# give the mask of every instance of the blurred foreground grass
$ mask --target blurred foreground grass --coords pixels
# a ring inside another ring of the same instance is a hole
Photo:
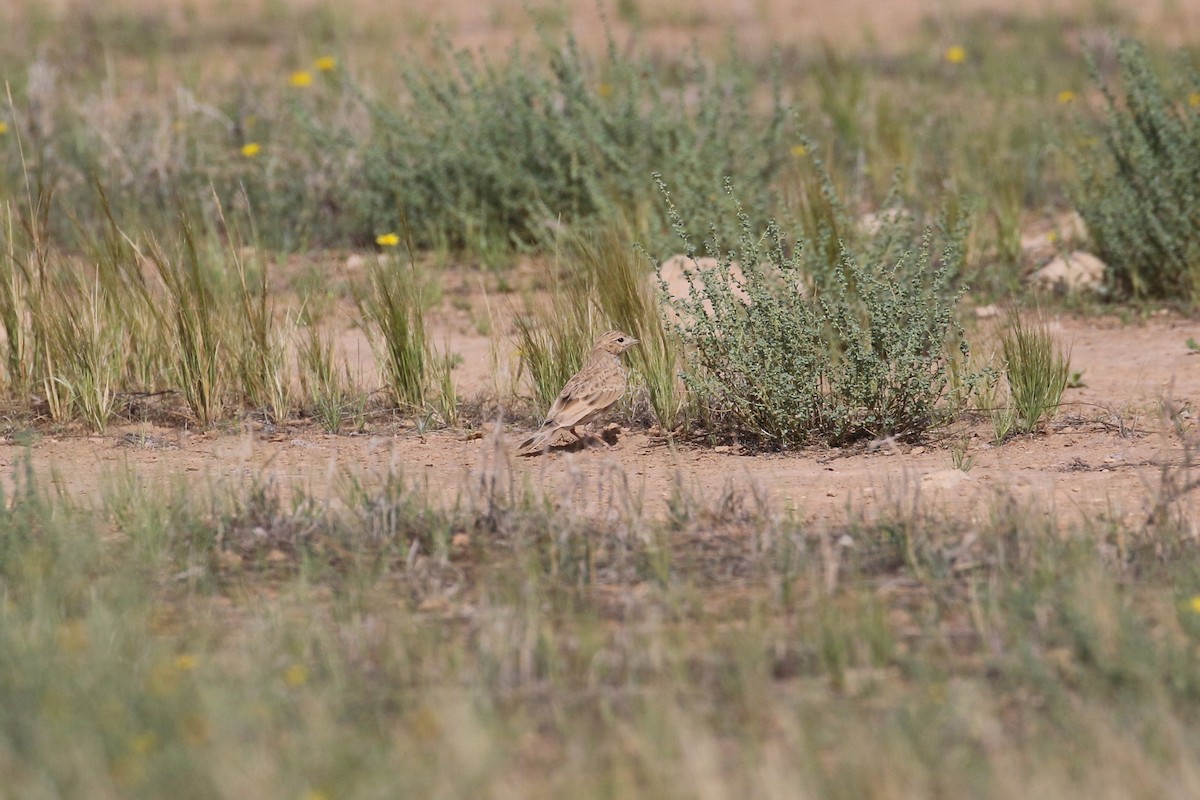
[[[447,507],[431,502],[397,474],[369,481],[346,477],[335,497],[310,497],[294,486],[141,488],[131,477],[115,479],[103,502],[87,508],[55,495],[22,471],[6,483],[0,533],[0,791],[4,797],[697,797],[1184,797],[1196,794],[1200,697],[1200,563],[1193,524],[1166,512],[1146,529],[1103,520],[1073,530],[1001,496],[974,521],[948,519],[901,498],[877,520],[811,528],[744,491],[699,501],[680,485],[666,518],[647,517],[621,474],[579,484],[556,500],[525,487],[499,461]]]

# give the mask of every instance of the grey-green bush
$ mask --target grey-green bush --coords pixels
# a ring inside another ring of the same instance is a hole
[[[952,314],[959,295],[950,286],[960,263],[957,232],[950,231],[943,249],[936,253],[931,230],[919,239],[903,213],[888,213],[883,228],[865,244],[830,241],[828,233],[815,243],[787,240],[780,225],[772,219],[761,236],[728,186],[741,232],[735,251],[710,238],[705,245],[717,266],[694,269],[687,296],[673,303],[688,354],[684,381],[702,406],[709,431],[767,448],[786,448],[817,442],[840,443],[871,436],[919,433],[934,422],[936,406],[946,393],[949,377],[948,348],[968,346]],[[844,215],[826,180],[825,193],[835,214]],[[667,195],[667,204],[681,234],[685,226]],[[839,249],[836,261],[827,259],[832,246]]]
[[[1079,207],[1100,257],[1109,264],[1115,288],[1126,297],[1196,300],[1200,285],[1200,112],[1190,100],[1200,89],[1200,79],[1191,71],[1187,82],[1177,79],[1165,84],[1156,77],[1140,44],[1127,39],[1119,44],[1120,86],[1108,85],[1094,68],[1093,73],[1108,107],[1101,129],[1100,145],[1078,152],[1082,176]]]
[[[364,209],[368,229],[391,229],[400,215],[410,220],[419,246],[442,245],[485,253],[548,243],[562,225],[618,225],[657,245],[670,243],[670,226],[657,202],[651,171],[669,172],[685,197],[699,205],[720,194],[722,175],[743,174],[755,191],[745,202],[763,214],[772,200],[771,182],[787,153],[784,137],[790,121],[776,86],[769,112],[755,111],[754,90],[762,84],[736,58],[714,72],[698,61],[681,70],[678,79],[648,59],[619,55],[614,42],[598,64],[587,59],[569,37],[563,43],[546,39],[541,53],[513,52],[499,64],[443,48],[443,64],[407,67],[403,83],[407,95],[371,103],[373,138],[363,151]]]

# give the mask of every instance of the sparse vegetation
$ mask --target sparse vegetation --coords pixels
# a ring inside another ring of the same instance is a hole
[[[302,394],[310,399],[312,406],[310,412],[324,430],[329,433],[338,433],[342,428],[357,393],[347,366],[337,364],[334,357],[332,337],[315,324],[306,328],[299,347],[300,379]]]
[[[1033,17],[943,9],[899,35],[905,4],[887,4],[885,37],[866,43],[832,36],[819,48],[770,2],[735,11],[620,1],[595,26],[581,5],[475,4],[464,26],[453,3],[397,14],[386,4],[253,0],[235,5],[10,1],[0,14],[0,590],[0,796],[73,798],[608,797],[1196,797],[1200,700],[1200,561],[1195,409],[1166,400],[1153,444],[1144,393],[1073,403],[1049,426],[1068,384],[1097,395],[1114,382],[1112,364],[1077,364],[1023,305],[1022,279],[1050,252],[1082,246],[1064,219],[1075,201],[1110,268],[1116,298],[1196,301],[1195,144],[1200,85],[1155,78],[1184,55],[1158,40],[1151,11],[1137,13],[1144,46],[1108,38],[1133,26],[1112,3],[1073,4]],[[513,431],[545,408],[606,327],[632,332],[632,388],[613,418],[641,432],[609,431],[602,449],[512,460]],[[1166,344],[1158,362],[1184,356],[1179,326],[1143,308],[1124,311]],[[653,269],[681,247],[702,249],[668,302]],[[1090,128],[1094,106],[1081,39],[1107,116]],[[1002,295],[1015,311],[993,328]]]

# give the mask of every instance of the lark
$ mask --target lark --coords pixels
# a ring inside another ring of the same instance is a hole
[[[519,445],[519,453],[531,455],[548,449],[559,431],[568,430],[578,441],[582,438],[575,430],[576,426],[588,423],[610,408],[625,394],[627,387],[627,375],[619,355],[640,342],[622,331],[613,330],[603,334],[597,341],[581,369],[569,379],[549,410],[543,423],[536,433]]]

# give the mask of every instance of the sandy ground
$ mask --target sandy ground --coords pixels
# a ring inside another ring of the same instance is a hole
[[[415,44],[428,40],[433,30],[446,34],[459,47],[504,51],[514,37],[533,38],[535,25],[568,23],[585,44],[602,42],[606,25],[622,41],[635,27],[648,46],[674,50],[689,48],[693,42],[720,47],[732,38],[744,47],[762,47],[822,41],[845,45],[868,45],[881,53],[897,49],[897,44],[930,27],[952,38],[954,20],[973,15],[1095,15],[1096,4],[1082,0],[797,0],[731,0],[720,4],[698,0],[630,0],[624,3],[575,0],[544,2],[525,0],[423,0],[346,0],[336,4],[338,27],[353,36],[370,36],[382,29]],[[223,0],[110,0],[103,5],[110,16],[121,13],[133,18],[162,17],[184,30],[200,22],[237,32],[239,24],[279,17],[281,10],[309,18],[332,6],[324,0],[247,0],[233,6]],[[1177,42],[1194,41],[1200,26],[1200,3],[1195,0],[1147,0],[1114,4],[1138,29]],[[42,14],[60,18],[90,9],[88,0],[39,0],[6,4],[0,9],[0,19],[12,26],[25,20],[27,6],[38,5]]]
[[[253,423],[236,432],[200,432],[143,425],[123,426],[102,436],[46,435],[27,447],[10,441],[0,447],[0,468],[10,474],[28,455],[37,474],[51,476],[64,493],[82,499],[97,498],[123,474],[150,485],[239,483],[265,477],[324,496],[346,471],[374,481],[389,470],[401,470],[406,479],[451,503],[483,474],[511,468],[518,477],[590,509],[612,501],[612,488],[625,480],[648,514],[662,515],[679,486],[707,504],[731,488],[759,493],[776,509],[793,509],[808,521],[836,523],[852,513],[881,514],[919,498],[926,508],[944,508],[969,517],[987,515],[1009,496],[1031,500],[1047,515],[1094,522],[1144,518],[1157,490],[1161,465],[1180,462],[1179,442],[1163,434],[1158,408],[1164,395],[1191,409],[1200,397],[1200,357],[1194,357],[1183,343],[1198,332],[1194,321],[1158,315],[1144,322],[1125,324],[1111,318],[1050,319],[1051,328],[1072,348],[1072,369],[1082,372],[1084,386],[1067,390],[1063,407],[1045,433],[989,446],[990,427],[982,420],[971,429],[969,473],[953,468],[951,442],[962,434],[935,434],[923,445],[880,443],[875,448],[813,449],[789,454],[747,455],[668,441],[636,431],[623,432],[612,449],[598,447],[519,460],[510,454],[524,431],[515,428],[419,432],[410,428],[393,435],[326,435],[310,426],[268,429]],[[497,345],[471,328],[471,311],[447,309],[436,338],[464,357],[455,374],[463,397],[490,390],[492,349],[498,345],[502,362],[512,356],[506,338]],[[357,330],[344,334],[344,350],[369,353]]]

